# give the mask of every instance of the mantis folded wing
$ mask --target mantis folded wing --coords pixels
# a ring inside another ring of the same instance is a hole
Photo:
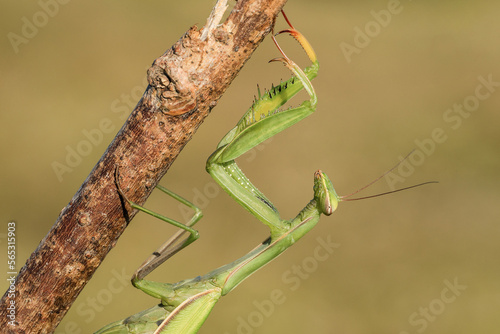
[[[185,225],[153,212],[127,200],[119,186],[119,174],[116,174],[118,188],[122,196],[134,208],[146,212],[182,229],[161,247],[137,270],[132,279],[133,285],[161,301],[159,305],[103,328],[96,333],[196,333],[203,323],[220,297],[227,294],[251,274],[271,261],[293,244],[316,225],[321,214],[331,215],[341,199],[336,193],[328,177],[321,170],[314,173],[314,197],[299,213],[295,218],[288,220],[280,218],[278,211],[274,206],[248,179],[233,160],[262,142],[303,119],[315,111],[317,100],[311,81],[317,74],[319,67],[314,51],[304,37],[293,27],[285,17],[291,28],[280,32],[290,33],[302,45],[313,64],[303,70],[285,55],[273,37],[275,43],[283,57],[272,60],[282,62],[293,72],[293,77],[259,96],[237,124],[219,143],[216,150],[208,159],[206,168],[209,173],[223,189],[241,205],[270,228],[270,237],[244,256],[203,276],[182,281],[174,284],[153,282],[144,279],[144,277],[171,256],[197,239],[199,233],[191,227],[201,219],[201,212],[188,201],[164,188],[159,186],[159,189],[195,210],[193,218]],[[310,99],[295,108],[279,110],[284,104],[303,88],[308,94]],[[178,241],[185,232],[190,234],[184,241]]]

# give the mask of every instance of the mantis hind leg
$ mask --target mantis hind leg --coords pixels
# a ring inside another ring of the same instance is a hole
[[[144,291],[137,283],[172,256],[198,239],[199,235],[198,231],[192,228],[202,217],[202,211],[191,202],[160,185],[155,186],[161,191],[183,204],[194,210],[194,214],[190,220],[185,224],[179,222],[175,220],[150,210],[140,205],[133,202],[127,198],[120,186],[119,181],[118,168],[115,177],[118,190],[123,199],[133,208],[143,212],[170,224],[180,228],[172,237],[165,242],[147,258],[144,262],[135,272],[132,277],[132,282],[135,286]],[[187,233],[190,235],[183,239],[181,238]]]
[[[156,218],[181,228],[181,229],[165,242],[145,260],[143,264],[137,269],[132,278],[132,281],[143,278],[171,257],[184,248],[198,239],[199,235],[198,231],[192,228],[203,216],[202,211],[191,202],[176,194],[161,185],[157,185],[158,189],[185,205],[194,210],[194,214],[186,224],[183,224],[172,219],[139,206],[137,208],[142,211],[151,215]],[[189,236],[183,240],[180,239],[188,232]]]

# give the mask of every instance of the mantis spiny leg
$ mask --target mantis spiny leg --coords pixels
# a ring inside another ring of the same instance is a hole
[[[206,169],[225,191],[241,205],[271,229],[271,236],[280,234],[285,228],[277,210],[271,202],[253,185],[236,164],[235,159],[265,140],[284,130],[308,116],[315,111],[317,100],[316,94],[310,80],[316,76],[320,65],[312,48],[304,37],[290,25],[290,28],[279,33],[290,33],[302,46],[313,63],[303,71],[300,67],[287,57],[273,36],[273,40],[282,55],[282,58],[276,58],[270,61],[280,61],[294,73],[293,77],[259,96],[258,98],[233,129],[221,140],[216,150],[208,159]],[[297,107],[284,110],[278,109],[304,87],[310,98]]]

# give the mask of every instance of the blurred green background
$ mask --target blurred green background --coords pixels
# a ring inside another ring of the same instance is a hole
[[[307,1],[289,1],[286,8],[290,20],[309,38],[321,62],[320,74],[314,83],[320,102],[316,113],[238,161],[250,178],[278,207],[283,217],[292,217],[311,199],[313,172],[319,168],[328,173],[340,195],[350,193],[383,173],[411,150],[417,149],[414,157],[392,185],[398,187],[435,179],[441,183],[367,201],[342,203],[332,217],[323,217],[319,225],[295,246],[221,300],[199,333],[417,333],[492,333],[500,328],[499,209],[500,86],[480,87],[482,80],[500,82],[500,44],[498,36],[500,4],[496,1]],[[99,159],[144,90],[146,69],[194,23],[203,26],[213,1],[115,1],[73,1],[43,8],[54,1],[11,1],[1,3],[1,151],[1,254],[6,254],[6,225],[11,219],[17,222],[18,271]],[[206,159],[224,134],[232,127],[251,104],[258,83],[262,89],[290,76],[285,67],[266,62],[279,55],[269,38],[264,41],[164,178],[162,184],[203,206],[205,217],[199,225],[201,239],[150,275],[153,280],[173,282],[205,273],[246,253],[268,235],[267,229],[220,190],[204,170]],[[144,215],[137,216],[72,307],[55,333],[87,333],[153,305],[157,301],[130,286],[127,279],[149,253],[176,230]],[[182,221],[184,213],[164,195],[153,193],[146,206]],[[65,165],[68,151],[80,148],[86,155],[58,178],[53,168],[54,162]],[[301,49],[287,37],[279,37],[288,55],[304,67],[308,63]],[[95,133],[103,120],[111,122],[114,129],[94,138],[93,145],[85,147],[86,133]],[[336,243],[327,259],[316,257],[319,239]],[[365,194],[391,190],[385,178]],[[285,297],[263,310],[262,305],[269,305],[272,291],[279,290]],[[459,113],[447,110],[464,102],[472,112]],[[5,255],[1,255],[3,272],[7,272]],[[7,289],[7,280],[0,280],[1,291]],[[31,31],[25,22],[38,23]],[[368,39],[360,35],[368,28]]]

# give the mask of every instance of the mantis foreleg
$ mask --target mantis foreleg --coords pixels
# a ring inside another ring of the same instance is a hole
[[[216,150],[208,159],[206,169],[210,174],[229,195],[271,229],[271,236],[279,234],[282,229],[281,219],[276,208],[248,179],[239,168],[234,160],[239,156],[269,138],[291,126],[314,112],[317,104],[317,97],[310,80],[316,76],[319,66],[316,56],[309,44],[299,32],[292,28],[284,31],[293,35],[302,45],[313,63],[303,71],[291,60],[283,52],[273,36],[273,40],[284,57],[271,60],[280,61],[292,71],[294,75],[291,79],[280,84],[258,98],[237,124],[221,141]],[[303,87],[311,98],[295,108],[284,110],[278,108],[283,105]]]

